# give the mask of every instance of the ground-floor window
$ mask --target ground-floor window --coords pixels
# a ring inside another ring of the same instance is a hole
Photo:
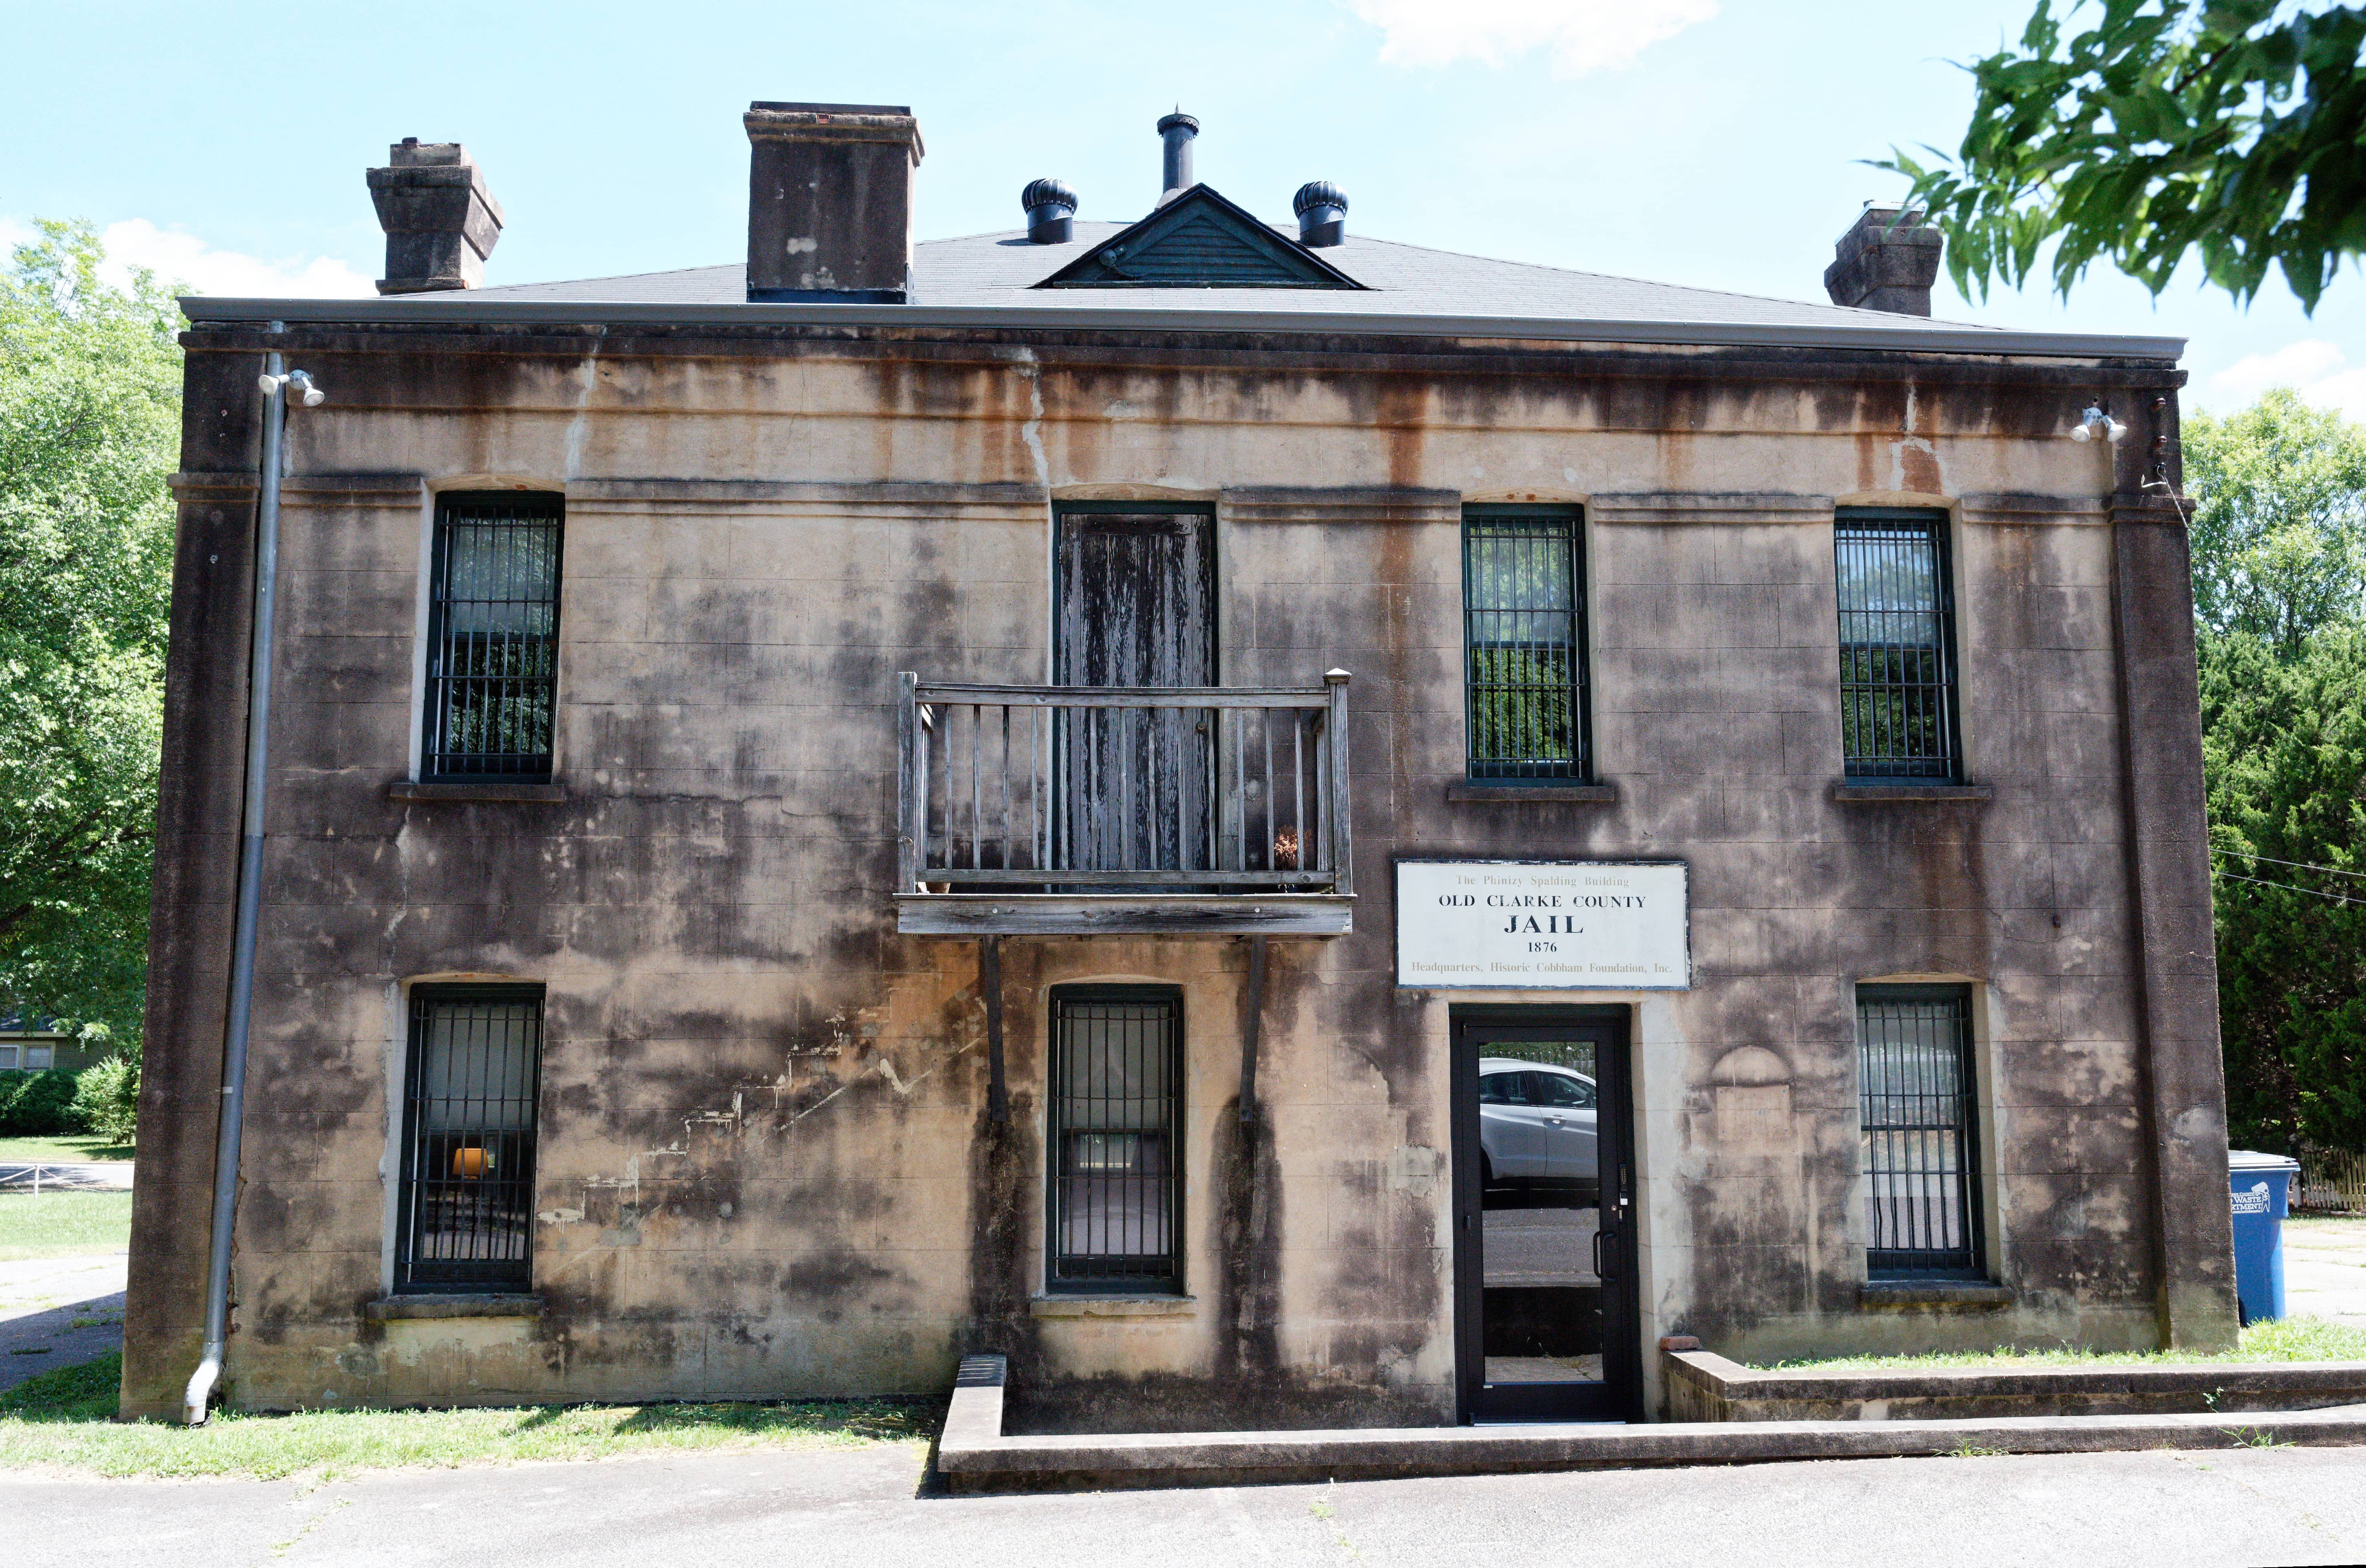
[[[1977,1277],[1982,1269],[1977,1163],[1977,1098],[1968,988],[1963,986],[1860,986],[1857,996],[1862,1144],[1869,1201],[1868,1270],[1873,1278]]]
[[[1181,1000],[1178,991],[1152,987],[1067,987],[1053,993],[1051,1044],[1049,1285],[1054,1291],[1179,1292],[1180,1190],[1176,1138],[1181,1124]]]
[[[415,987],[411,996],[404,1104],[396,1289],[417,1292],[524,1290],[531,1286],[530,1251],[543,1000],[539,987]]]

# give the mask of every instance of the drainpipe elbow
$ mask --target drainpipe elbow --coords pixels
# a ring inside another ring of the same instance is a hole
[[[192,1428],[207,1423],[210,1393],[220,1371],[220,1354],[219,1348],[209,1348],[188,1382],[184,1399],[184,1425]]]

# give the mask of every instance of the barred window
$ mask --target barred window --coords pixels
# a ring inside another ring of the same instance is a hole
[[[1463,528],[1466,628],[1466,725],[1469,776],[1474,780],[1583,780],[1589,777],[1583,586],[1576,512],[1568,508],[1504,507],[1466,510]]]
[[[1857,1001],[1863,1163],[1869,1190],[1868,1270],[1873,1277],[1978,1277],[1982,1269],[1977,1152],[1977,1094],[1967,989],[1950,986],[1865,986],[1858,988]]]
[[[539,987],[415,987],[411,999],[404,1111],[397,1289],[415,1292],[497,1292],[529,1289],[543,997]]]
[[[1075,987],[1054,992],[1052,1028],[1050,1288],[1055,1291],[1128,1289],[1165,1293],[1180,1291],[1180,1188],[1176,1143],[1181,1122],[1181,1003],[1178,992],[1153,987]]]
[[[448,495],[439,499],[433,564],[423,776],[546,779],[551,776],[563,502],[557,495],[514,492]]]
[[[1850,509],[1839,512],[1835,525],[1844,773],[1849,776],[1954,779],[1960,775],[1954,618],[1944,513]]]

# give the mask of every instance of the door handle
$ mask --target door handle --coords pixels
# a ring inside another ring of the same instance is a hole
[[[1603,1250],[1603,1244],[1608,1233],[1598,1228],[1594,1235],[1592,1245],[1592,1259],[1594,1270],[1598,1280],[1607,1280]]]

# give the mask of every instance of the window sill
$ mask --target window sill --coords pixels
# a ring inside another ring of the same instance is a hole
[[[1859,1287],[1859,1306],[1870,1309],[1927,1307],[1991,1310],[2010,1306],[2017,1301],[2016,1292],[2008,1287],[1983,1280],[1888,1280],[1868,1281]]]
[[[448,801],[481,801],[562,802],[568,798],[564,786],[555,782],[511,782],[490,780],[397,781],[387,785],[386,795],[390,800],[412,802]]]
[[[1621,797],[1616,782],[1589,783],[1510,782],[1500,784],[1465,780],[1450,782],[1445,786],[1446,799],[1453,802],[1584,804],[1588,805],[1616,806]]]
[[[1031,1314],[1037,1318],[1189,1317],[1197,1314],[1197,1299],[1190,1296],[1077,1295],[1042,1294],[1031,1298]]]
[[[1932,805],[1985,805],[1994,798],[1991,785],[1935,781],[1925,783],[1902,780],[1842,780],[1833,782],[1829,790],[1829,799],[1840,804],[1910,803]]]
[[[364,1308],[364,1316],[372,1321],[461,1318],[531,1318],[542,1316],[545,1302],[538,1293],[422,1293],[389,1296],[368,1302]]]

